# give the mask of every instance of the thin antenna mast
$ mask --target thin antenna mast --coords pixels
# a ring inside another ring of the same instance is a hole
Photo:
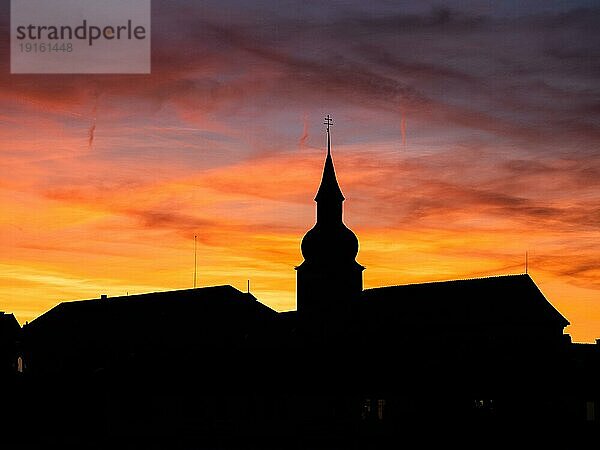
[[[525,268],[525,273],[528,274],[528,251],[526,251],[526,255]]]
[[[197,267],[197,237],[198,236],[194,235],[194,272],[193,287],[196,288]]]
[[[248,278],[247,283],[247,293],[250,293],[250,281]]]

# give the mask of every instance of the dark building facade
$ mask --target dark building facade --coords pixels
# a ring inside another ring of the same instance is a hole
[[[260,303],[250,294],[244,293],[230,286],[216,286],[207,288],[183,290],[117,297],[103,297],[96,299],[61,303],[24,327],[24,358],[28,363],[28,371],[39,376],[58,376],[64,374],[83,374],[124,373],[132,370],[175,371],[182,367],[190,368],[202,364],[202,360],[218,351],[239,351],[263,347],[268,343],[264,334],[266,329],[275,318],[276,312]]]
[[[0,379],[7,377],[12,377],[16,373],[23,370],[23,363],[19,353],[21,330],[20,326],[14,315],[0,312]]]
[[[322,178],[316,197],[316,222],[301,241],[303,260],[297,270],[297,311],[279,313],[230,285],[61,303],[24,327],[19,356],[26,369],[21,376],[26,407],[21,413],[40,430],[40,440],[70,436],[99,441],[149,439],[173,443],[173,438],[214,447],[227,441],[245,449],[267,438],[284,449],[293,441],[297,447],[336,442],[345,448],[377,439],[402,441],[418,429],[463,431],[471,438],[475,432],[523,427],[578,426],[578,433],[598,434],[598,385],[600,345],[572,344],[563,330],[570,323],[551,305],[528,274],[363,289],[363,267],[356,260],[359,248],[357,236],[343,224],[343,196],[334,169],[328,118],[327,122],[327,151]]]

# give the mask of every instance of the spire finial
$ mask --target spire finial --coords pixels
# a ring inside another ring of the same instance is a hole
[[[328,156],[331,155],[331,150],[330,131],[330,126],[334,125],[333,124],[333,121],[329,114],[326,115],[324,124],[326,125],[327,139],[327,152]]]

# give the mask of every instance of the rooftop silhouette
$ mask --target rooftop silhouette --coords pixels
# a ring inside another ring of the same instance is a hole
[[[302,262],[297,268],[297,311],[279,313],[259,302],[254,296],[227,285],[67,302],[62,302],[19,330],[5,313],[0,316],[0,337],[11,345],[3,356],[5,371],[16,372],[17,357],[21,368],[26,409],[21,413],[55,440],[76,435],[84,442],[115,439],[153,439],[157,436],[219,439],[226,436],[238,443],[275,436],[288,445],[292,439],[357,439],[403,439],[411,427],[468,424],[479,427],[574,425],[598,432],[598,388],[593,376],[599,375],[599,345],[573,345],[563,330],[570,322],[548,301],[528,274],[521,274],[363,289],[363,266],[356,261],[359,249],[358,237],[343,223],[343,195],[334,168],[331,140],[332,118],[325,118],[327,149],[322,178],[316,194],[316,222],[301,240]],[[64,429],[65,418],[72,421],[76,428]]]

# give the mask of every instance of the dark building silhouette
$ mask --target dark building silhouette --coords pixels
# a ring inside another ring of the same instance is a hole
[[[401,330],[389,327],[364,326],[377,331],[379,339],[391,338],[390,332],[424,342],[432,340],[467,344],[471,346],[483,345],[508,347],[512,353],[530,346],[543,346],[547,348],[558,348],[568,342],[568,335],[563,335],[563,330],[569,323],[545,298],[528,274],[482,278],[385,287],[365,290],[362,294],[359,316],[371,323],[403,324]]]
[[[0,312],[0,379],[9,377],[22,370],[22,359],[20,359],[19,351],[21,328],[14,315]]]
[[[38,431],[37,443],[76,437],[83,442],[153,442],[172,447],[176,440],[212,448],[223,446],[264,448],[264,438],[276,447],[364,448],[374,442],[403,441],[424,427],[447,443],[450,431],[472,443],[489,431],[496,441],[510,430],[540,430],[556,425],[555,431],[577,426],[577,436],[598,436],[600,345],[572,344],[562,330],[570,323],[551,305],[528,274],[383,287],[363,290],[363,267],[357,262],[358,238],[343,222],[343,196],[334,171],[328,116],[327,124],[327,153],[321,182],[316,195],[316,222],[301,241],[303,261],[297,270],[297,311],[279,313],[230,285],[61,303],[25,326],[19,353],[25,370],[19,382],[23,399],[20,415]],[[15,362],[16,350],[9,350],[5,360]]]
[[[357,237],[343,222],[343,205],[344,197],[337,181],[331,153],[330,120],[328,115],[326,123],[327,127],[327,153],[321,182],[315,198],[317,204],[315,224],[302,239],[301,249],[304,260],[300,266],[296,267],[297,275],[297,311],[311,324],[310,329],[315,333],[323,334],[327,330],[344,326],[340,321],[347,317],[352,304],[359,299],[363,288],[362,273],[365,268],[356,262],[359,245]]]
[[[275,311],[258,302],[252,295],[241,292],[230,286],[212,287],[87,300],[61,303],[25,326],[26,359],[29,371],[40,375],[81,374],[96,374],[106,371],[120,373],[136,369],[149,368],[153,371],[168,370],[200,364],[200,360],[213,352],[239,350],[265,345],[262,333],[276,315]]]

